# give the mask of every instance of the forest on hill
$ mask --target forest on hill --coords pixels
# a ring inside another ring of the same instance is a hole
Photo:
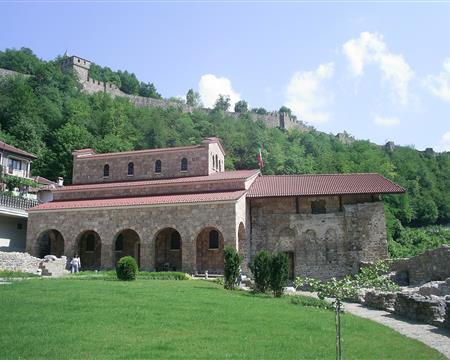
[[[34,153],[39,157],[33,164],[33,173],[54,180],[59,176],[64,177],[67,184],[71,182],[72,152],[77,149],[91,147],[100,152],[107,152],[197,144],[206,136],[217,136],[221,138],[227,153],[225,164],[227,170],[257,168],[257,150],[262,145],[264,162],[263,174],[289,174],[377,172],[405,187],[407,191],[406,195],[384,196],[390,251],[392,256],[408,256],[445,243],[450,244],[450,228],[441,225],[450,224],[450,153],[427,154],[408,147],[398,146],[392,151],[363,140],[357,140],[350,144],[343,144],[332,135],[313,130],[309,132],[289,131],[266,127],[264,123],[252,121],[248,113],[242,112],[239,118],[229,116],[219,108],[209,113],[199,110],[187,114],[175,107],[166,110],[157,108],[137,108],[125,98],[113,98],[103,93],[88,95],[81,91],[74,74],[62,72],[59,65],[60,57],[52,61],[42,61],[28,49],[0,51],[0,67],[31,75],[27,77],[19,76],[5,78],[0,81],[0,140]],[[158,94],[154,84],[146,84],[152,87],[152,92]]]

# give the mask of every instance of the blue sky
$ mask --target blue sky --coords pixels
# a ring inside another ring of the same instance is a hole
[[[382,144],[388,140],[404,145],[413,145],[418,149],[432,147],[439,151],[450,150],[450,3],[320,3],[264,2],[245,3],[115,2],[97,3],[75,2],[5,2],[0,0],[0,49],[29,47],[40,57],[48,60],[67,51],[111,68],[133,71],[141,81],[153,82],[164,97],[184,95],[190,87],[200,92],[206,106],[210,105],[219,93],[229,94],[233,100],[244,99],[252,106],[276,110],[282,105],[289,105],[300,119],[322,131],[336,133],[345,130],[356,137]]]

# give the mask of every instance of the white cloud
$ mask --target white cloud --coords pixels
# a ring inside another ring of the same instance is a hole
[[[233,111],[235,103],[241,99],[240,94],[235,91],[232,87],[231,82],[228,78],[224,77],[218,77],[213,74],[206,74],[201,77],[198,87],[200,95],[204,106],[208,108],[213,108],[217,99],[218,99],[219,95],[229,95],[231,102],[230,110]]]
[[[400,119],[396,117],[383,117],[375,115],[373,121],[376,125],[378,125],[388,127],[395,126],[400,124]]]
[[[294,73],[287,87],[285,105],[291,109],[300,119],[312,123],[321,123],[329,121],[331,115],[324,110],[332,99],[332,95],[326,92],[322,86],[322,82],[332,77],[334,73],[334,63],[326,63],[320,65],[316,70],[310,71],[302,71]]]
[[[442,135],[440,143],[438,147],[439,151],[450,151],[450,131],[447,131]]]
[[[401,105],[407,105],[409,96],[409,84],[414,76],[414,72],[401,54],[394,54],[389,51],[382,35],[368,32],[362,32],[358,38],[347,41],[342,47],[343,52],[346,56],[350,64],[350,70],[354,76],[360,76],[363,74],[365,65],[374,64],[378,66],[383,75],[383,79],[391,85],[393,92],[400,101]]]
[[[428,89],[436,96],[445,101],[450,102],[450,58],[444,59],[443,68],[444,70],[438,75],[430,75],[425,78],[425,84]]]

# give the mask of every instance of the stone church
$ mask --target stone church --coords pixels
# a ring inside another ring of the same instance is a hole
[[[73,153],[73,184],[56,188],[53,201],[30,209],[27,233],[27,252],[40,257],[48,254],[72,256],[76,253],[80,254],[83,269],[110,269],[121,256],[130,255],[136,258],[142,270],[177,270],[193,273],[223,273],[224,262],[223,251],[226,245],[234,247],[244,255],[243,270],[248,271],[248,263],[260,249],[287,253],[290,261],[290,277],[302,275],[324,279],[356,272],[361,261],[371,261],[388,257],[384,210],[381,194],[402,194],[404,189],[380,175],[375,173],[271,176],[261,175],[259,170],[224,171],[225,152],[219,138],[205,138],[200,145],[194,146],[100,154],[91,149],[78,150]]]

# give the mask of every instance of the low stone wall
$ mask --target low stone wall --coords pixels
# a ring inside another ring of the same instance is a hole
[[[390,312],[394,312],[395,305],[397,298],[397,293],[382,292],[371,290],[366,292],[364,299],[364,304],[369,307],[381,310],[385,310]]]
[[[444,280],[450,277],[450,246],[444,244],[442,247],[432,250],[430,250],[420,255],[414,257],[402,259],[391,260],[390,265],[390,270],[395,272],[402,277],[407,277],[409,285],[414,285],[439,280]]]
[[[449,320],[445,318],[448,311],[446,307],[446,303],[443,299],[436,296],[427,297],[417,294],[398,293],[394,308],[394,313],[398,315],[414,321],[425,322],[437,326],[443,326],[445,322]]]
[[[27,253],[17,252],[0,252],[0,270],[20,271],[24,272],[33,273],[37,273],[40,264],[43,260],[32,256]]]
[[[47,260],[34,257],[27,253],[21,252],[0,252],[0,270],[19,271],[36,274],[41,271],[43,276],[61,276],[66,272],[67,264],[67,258],[64,256],[55,260]]]

